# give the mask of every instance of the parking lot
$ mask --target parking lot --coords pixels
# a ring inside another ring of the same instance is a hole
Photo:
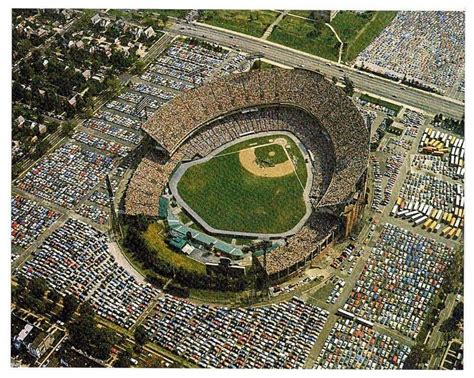
[[[369,321],[376,322],[394,329],[402,334],[414,339],[418,334],[425,315],[437,290],[443,281],[443,275],[452,257],[453,249],[443,244],[427,238],[416,233],[387,223],[383,228],[362,273],[343,308],[348,311]]]
[[[238,309],[194,305],[185,300],[166,295],[159,300],[155,310],[155,314],[148,318],[145,326],[154,342],[203,367],[252,368],[299,368],[303,366],[311,348],[323,327],[328,313],[315,306],[305,304],[300,300],[294,298],[287,302],[261,307]]]
[[[410,352],[410,348],[387,335],[379,333],[372,328],[362,324],[352,319],[343,318],[339,318],[333,327],[329,335],[317,360],[315,368],[334,369],[402,369],[406,358]]]
[[[118,264],[109,251],[106,236],[83,222],[69,218],[65,224],[52,233],[25,264],[21,268],[19,272],[29,278],[37,276],[42,277],[47,281],[49,287],[56,290],[63,295],[72,294],[82,301],[89,300],[97,314],[127,329],[134,325],[136,321],[159,292],[149,284],[138,283],[136,279],[122,266]]]

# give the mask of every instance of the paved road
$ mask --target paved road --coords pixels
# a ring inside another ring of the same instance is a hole
[[[246,52],[253,53],[263,53],[266,58],[293,67],[302,66],[311,70],[317,70],[329,77],[347,75],[353,82],[356,88],[363,92],[366,92],[417,108],[433,114],[440,113],[460,118],[464,113],[464,104],[457,100],[433,94],[413,88],[370,74],[296,50],[257,38],[226,30],[198,23],[187,24],[183,23],[176,23],[169,27],[170,34],[179,34],[201,38],[210,42],[239,48]]]

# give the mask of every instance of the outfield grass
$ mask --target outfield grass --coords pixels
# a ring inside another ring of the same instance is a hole
[[[227,154],[228,150],[224,150],[221,156],[216,156],[207,162],[194,165],[188,168],[179,181],[177,188],[184,201],[206,221],[210,226],[224,230],[259,233],[279,233],[287,231],[296,225],[304,215],[306,211],[302,188],[296,176],[292,174],[276,178],[261,177],[253,175],[240,165],[238,153]],[[300,155],[298,161],[304,162],[302,155],[295,145],[292,153]],[[305,164],[300,164],[306,174],[302,182],[305,186],[307,174]],[[261,137],[251,140],[245,141],[245,147]],[[264,137],[264,144],[269,138]],[[231,146],[229,150],[236,146]]]
[[[203,15],[201,21],[207,24],[250,35],[257,37],[261,37],[266,29],[267,29],[278,16],[278,12],[268,11],[233,10],[206,10]]]
[[[164,233],[164,225],[160,223],[153,223],[148,226],[146,231],[144,232],[143,237],[148,246],[155,251],[159,257],[173,265],[184,269],[188,271],[193,271],[200,274],[206,274],[205,266],[192,259],[169,248],[163,237]]]
[[[275,28],[269,38],[270,41],[280,44],[334,61],[338,61],[338,56],[340,44],[331,29],[325,25],[316,23],[312,21],[299,18],[287,15]]]

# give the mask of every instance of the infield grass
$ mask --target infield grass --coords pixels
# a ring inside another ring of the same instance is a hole
[[[293,143],[290,149],[292,154],[298,162],[296,171],[301,175],[299,180],[295,173],[273,178],[254,175],[241,166],[238,151],[251,145],[268,143],[268,139],[285,136],[273,135],[249,140],[233,145],[208,161],[188,167],[178,183],[177,188],[184,201],[212,227],[223,230],[256,233],[281,233],[292,229],[306,213],[302,184],[306,185],[307,173],[302,153],[291,138],[284,137]],[[279,144],[271,147],[281,147]]]
[[[263,146],[255,149],[255,155],[258,160],[267,165],[272,166],[282,163],[288,160],[287,154],[282,146],[275,144]]]

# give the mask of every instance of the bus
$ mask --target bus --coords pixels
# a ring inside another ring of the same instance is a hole
[[[414,226],[417,226],[424,222],[425,222],[428,217],[426,216],[427,215],[423,216],[414,222]]]

